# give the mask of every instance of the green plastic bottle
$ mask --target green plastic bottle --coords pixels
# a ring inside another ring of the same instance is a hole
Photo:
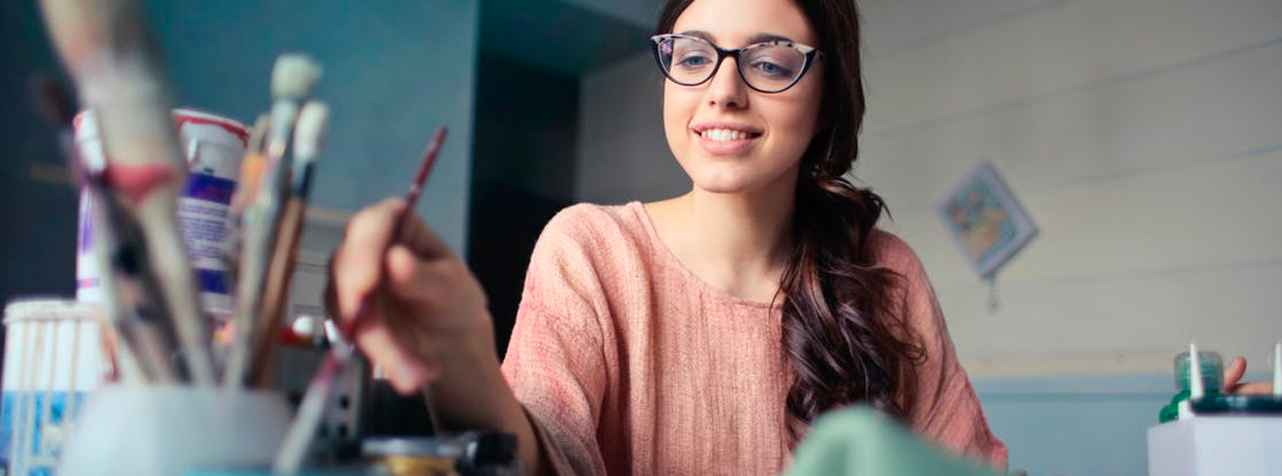
[[[1172,398],[1170,402],[1159,410],[1159,423],[1171,422],[1178,419],[1180,402],[1188,400],[1191,392],[1190,387],[1189,352],[1181,352],[1174,357],[1174,379],[1177,392]],[[1207,397],[1215,397],[1221,393],[1223,374],[1223,360],[1218,352],[1210,351],[1198,351],[1201,364],[1201,375],[1204,389]]]

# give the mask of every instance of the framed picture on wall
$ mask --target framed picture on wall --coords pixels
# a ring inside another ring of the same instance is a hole
[[[1038,235],[1038,229],[1028,212],[1018,201],[994,165],[985,161],[971,170],[938,205],[938,213],[961,251],[968,259],[976,273],[984,279],[991,280],[999,270]]]

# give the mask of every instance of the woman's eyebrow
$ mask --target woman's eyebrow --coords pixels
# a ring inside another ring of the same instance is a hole
[[[687,31],[681,32],[677,34],[700,38],[710,42],[715,43],[715,37],[709,33],[704,31],[698,30],[691,30]]]
[[[781,42],[787,42],[791,43],[794,42],[792,39],[781,35],[766,33],[759,33],[748,39],[748,44],[752,44],[778,41]]]
[[[794,42],[792,39],[781,35],[769,33],[757,33],[748,39],[747,44],[753,44],[777,41],[788,42]],[[678,34],[701,38],[712,43],[716,43],[714,35],[702,30],[688,30]]]

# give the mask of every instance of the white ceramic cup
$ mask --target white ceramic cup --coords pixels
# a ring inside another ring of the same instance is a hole
[[[231,390],[213,387],[169,386],[105,386],[93,393],[64,451],[58,470],[60,476],[123,474],[142,476],[174,476],[200,469],[269,467],[285,436],[292,414],[284,398],[276,393]]]

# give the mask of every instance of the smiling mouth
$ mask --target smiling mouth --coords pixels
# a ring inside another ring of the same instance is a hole
[[[759,132],[720,128],[707,128],[709,129],[698,130],[694,131],[702,138],[710,141],[719,142],[731,142],[759,138],[762,134]]]
[[[713,156],[722,157],[738,157],[748,153],[757,144],[757,140],[763,136],[762,132],[745,128],[728,128],[724,126],[692,128],[691,132],[699,137],[698,141],[703,151]]]
[[[700,136],[705,139],[718,142],[728,142],[751,139],[754,139],[761,136],[761,134],[751,132],[727,129],[708,129],[701,132]]]

